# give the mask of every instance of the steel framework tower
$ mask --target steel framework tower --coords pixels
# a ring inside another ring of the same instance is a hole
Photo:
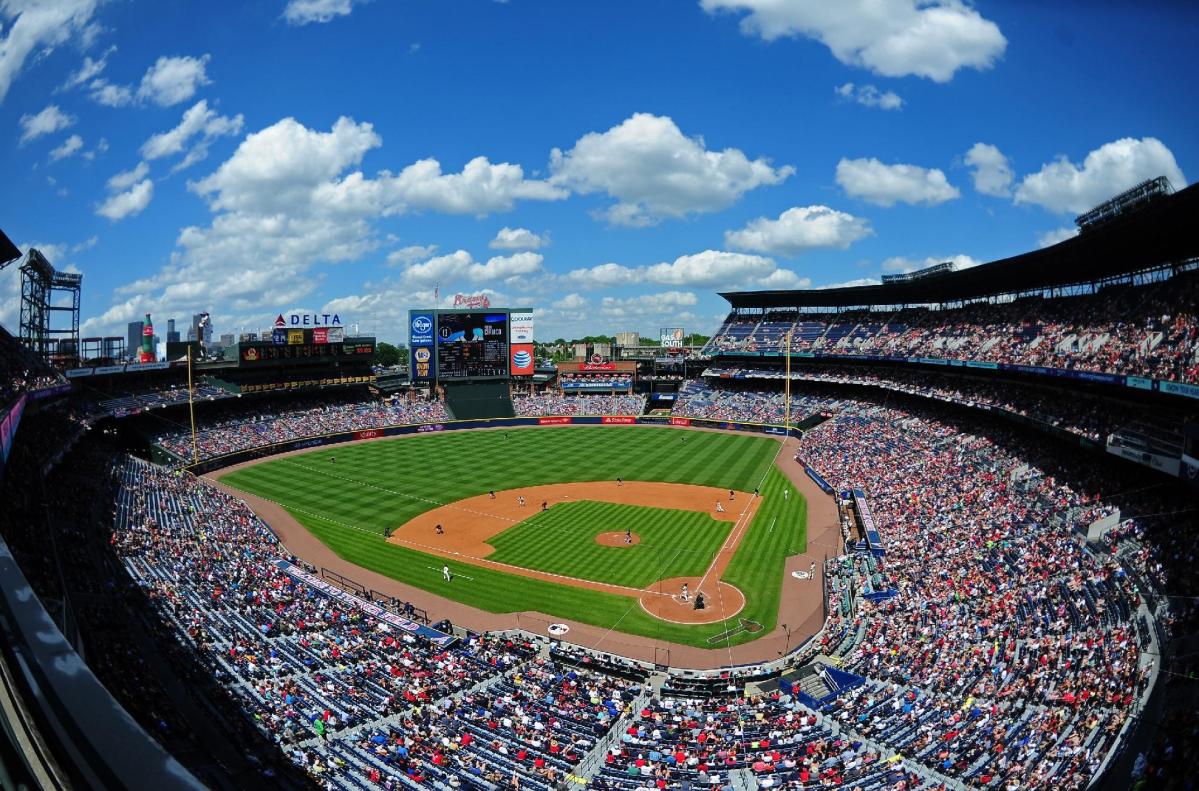
[[[79,332],[80,302],[82,274],[58,272],[37,248],[31,248],[20,266],[21,281],[20,336],[21,344],[49,366],[54,362],[65,364],[78,360],[79,352]]]

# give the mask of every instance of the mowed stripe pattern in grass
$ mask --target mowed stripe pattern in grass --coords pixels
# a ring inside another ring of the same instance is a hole
[[[702,575],[728,534],[731,523],[717,520],[702,512],[589,501],[557,504],[492,538],[489,543],[497,549],[487,559],[557,574],[636,588],[645,588],[660,579]],[[627,528],[638,534],[640,543],[629,546],[602,546],[595,541],[596,535],[606,532],[621,532]]]
[[[777,441],[764,437],[639,427],[579,427],[443,433],[328,448],[262,463],[224,476],[222,482],[292,507],[381,535],[434,507],[488,492],[548,483],[623,479],[688,483],[751,491],[759,483],[777,448]]]
[[[737,618],[705,626],[674,625],[649,616],[629,597],[551,583],[435,557],[384,541],[384,531],[438,505],[495,490],[545,483],[615,479],[692,483],[750,491],[767,475],[779,446],[768,437],[643,427],[581,427],[445,433],[327,448],[262,463],[225,476],[221,481],[278,503],[339,556],[355,564],[489,612],[537,611],[617,630],[707,648],[707,638],[736,625]],[[782,488],[791,486],[777,471],[767,477],[763,493],[767,497],[741,546],[760,558],[733,557],[740,574],[737,584],[749,600],[743,616],[757,618],[768,628],[757,635],[742,631],[730,640],[732,644],[747,642],[771,629],[776,619],[783,557],[774,553],[802,551],[805,503],[794,488],[789,501],[781,500]],[[782,516],[791,527],[790,537],[766,531],[772,518]],[[449,565],[456,579],[447,585],[440,577],[442,563]]]

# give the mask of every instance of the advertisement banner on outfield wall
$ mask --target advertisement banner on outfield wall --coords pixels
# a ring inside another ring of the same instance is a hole
[[[601,423],[606,424],[627,425],[636,423],[636,416],[603,416]]]
[[[532,310],[512,310],[509,315],[510,342],[516,344],[530,344],[534,342],[534,333],[533,328],[534,316]]]
[[[691,418],[676,417],[672,417],[670,420],[671,425],[682,426],[691,426]]]
[[[533,376],[535,364],[533,343],[513,343],[510,347],[510,372],[512,376]]]
[[[538,425],[567,425],[572,423],[572,417],[542,417],[538,419]]]

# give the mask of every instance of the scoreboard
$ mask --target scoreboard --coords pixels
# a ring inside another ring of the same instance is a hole
[[[254,365],[270,363],[319,363],[341,361],[373,361],[375,349],[375,339],[371,337],[358,338],[346,337],[340,328],[276,329],[270,340],[238,342],[239,365]]]
[[[470,311],[466,312],[438,312],[437,319],[436,359],[439,377],[448,379],[494,377],[508,376],[508,312],[490,311]]]
[[[497,379],[532,376],[534,371],[533,312],[530,308],[510,309],[482,307],[465,309],[414,309],[409,311],[409,354],[411,378],[415,382],[430,382],[442,380]]]

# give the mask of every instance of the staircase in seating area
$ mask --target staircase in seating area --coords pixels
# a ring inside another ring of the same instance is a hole
[[[452,416],[459,420],[514,417],[514,409],[507,383],[498,382],[487,382],[454,383],[445,385],[446,405]]]

